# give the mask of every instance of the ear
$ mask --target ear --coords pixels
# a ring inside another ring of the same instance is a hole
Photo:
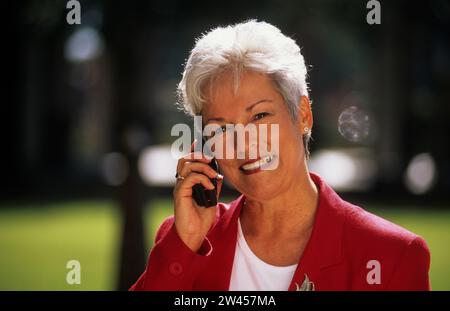
[[[313,116],[311,108],[311,104],[309,98],[306,96],[301,96],[299,103],[299,108],[297,114],[297,126],[302,134],[303,132],[304,134],[304,128],[306,127],[310,130],[312,129],[313,123]]]

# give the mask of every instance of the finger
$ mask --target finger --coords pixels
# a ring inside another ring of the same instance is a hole
[[[181,159],[188,160],[193,160],[208,163],[211,161],[212,157],[210,156],[206,156],[203,152],[199,152],[195,151],[196,152],[192,152],[182,157]]]
[[[180,190],[181,191],[185,190],[189,190],[190,194],[192,194],[192,187],[196,184],[202,184],[205,188],[210,190],[214,189],[214,185],[213,184],[208,177],[203,174],[191,172],[188,176],[183,179],[185,180],[181,180],[179,184]]]
[[[219,174],[219,177],[217,179],[217,200],[219,200],[219,198],[223,184],[223,176]]]
[[[193,152],[197,143],[197,139],[194,139],[193,143],[191,145],[191,150],[189,151]]]
[[[208,165],[204,163],[196,162],[189,162],[189,161],[184,163],[183,167],[179,170],[179,174],[182,176],[186,176],[190,173],[193,172],[202,173],[210,178],[215,178],[220,174]]]
[[[197,142],[197,139],[195,138],[191,145],[190,149],[190,153],[188,155],[180,157],[178,160],[177,165],[176,171],[179,175],[180,169],[180,164],[183,164],[179,162],[185,162],[184,159],[186,159],[188,157],[192,157],[191,154],[195,149],[195,146]]]
[[[191,157],[191,159],[193,155],[195,159],[202,158],[202,159],[204,158],[208,159],[208,161],[214,156],[208,155],[207,154],[206,158],[204,153],[203,152],[203,148],[202,150],[203,145],[200,145],[200,153],[199,151],[195,151],[195,147],[197,146],[198,142],[197,138],[196,140],[195,138],[193,142],[191,145],[191,153],[187,155],[187,157]]]
[[[181,172],[180,171],[184,165],[185,162],[189,162],[196,161],[204,163],[208,163],[211,162],[212,159],[211,158],[209,159],[205,157],[202,153],[198,152],[192,152],[178,159],[177,167],[176,171],[179,172]]]

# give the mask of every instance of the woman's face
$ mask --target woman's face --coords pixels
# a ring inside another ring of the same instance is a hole
[[[253,199],[260,200],[269,199],[287,190],[298,181],[298,174],[305,170],[304,161],[305,154],[302,140],[303,128],[312,126],[312,117],[308,99],[302,96],[297,121],[293,121],[287,110],[283,97],[275,88],[271,80],[266,75],[250,71],[244,71],[241,75],[238,90],[235,95],[233,76],[229,71],[224,73],[212,84],[212,91],[203,108],[202,115],[204,124],[217,124],[221,125],[230,124],[241,124],[245,126],[251,123],[257,126],[258,138],[253,142],[258,144],[256,160],[267,156],[272,155],[272,161],[265,169],[255,170],[245,170],[243,166],[247,162],[255,160],[250,158],[249,151],[249,135],[246,135],[245,144],[245,157],[237,158],[235,150],[233,160],[224,157],[217,159],[221,171],[228,181],[240,192]],[[261,129],[260,124],[267,124],[267,132],[266,139],[259,140]],[[272,124],[278,124],[279,134],[272,137],[271,128]],[[267,143],[263,150],[269,150],[263,154],[259,152],[259,143]],[[278,150],[273,148],[278,143]],[[237,137],[235,136],[235,149]]]

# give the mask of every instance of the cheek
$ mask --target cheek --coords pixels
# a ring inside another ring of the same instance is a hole
[[[272,123],[268,125],[268,132],[267,139],[274,143],[275,138],[281,143],[291,143],[295,139],[299,137],[299,132],[297,128],[295,123],[291,120],[290,116],[286,114],[282,114],[277,117]]]
[[[284,145],[288,145],[292,148],[296,148],[297,150],[302,143],[302,136],[298,129],[295,126],[295,125],[290,122],[290,123],[286,124],[283,126],[280,125],[279,135],[280,141],[280,147],[282,143]]]
[[[230,177],[233,173],[233,172],[237,170],[236,163],[235,165],[234,160],[227,160],[221,159],[223,160],[217,160],[220,172],[221,172],[226,176]]]
[[[299,159],[303,157],[304,152],[303,147],[303,141],[301,136],[295,130],[291,129],[284,130],[286,131],[280,131],[279,152],[279,167],[284,170],[286,169],[290,170],[297,165]]]

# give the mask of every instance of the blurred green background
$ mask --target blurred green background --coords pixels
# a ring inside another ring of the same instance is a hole
[[[0,258],[0,290],[114,290],[117,284],[118,258],[118,244],[121,226],[118,208],[113,201],[81,201],[79,202],[58,202],[40,205],[38,209],[31,205],[15,206],[3,206],[0,210],[0,249],[2,254]],[[441,209],[426,210],[411,206],[386,206],[380,207],[368,205],[364,207],[376,214],[392,221],[424,237],[431,251],[431,266],[430,277],[433,290],[450,290],[450,270],[448,266],[450,259],[448,248],[450,244],[450,211]],[[147,253],[152,245],[156,230],[164,218],[172,214],[172,208],[170,200],[157,200],[147,204],[144,212]],[[81,263],[81,285],[68,285],[66,281],[66,262],[74,258]]]

